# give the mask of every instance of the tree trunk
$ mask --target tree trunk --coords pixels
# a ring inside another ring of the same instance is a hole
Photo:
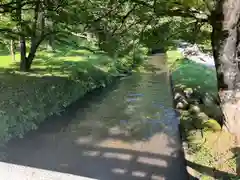
[[[213,53],[215,61],[218,81],[219,95],[221,103],[221,107],[224,115],[224,128],[236,136],[236,141],[237,145],[240,145],[240,94],[240,82],[239,47],[240,43],[239,39],[240,35],[240,0],[219,0],[215,11],[212,15],[211,23],[213,28],[212,37],[212,43]],[[237,173],[240,174],[240,163],[237,162]]]
[[[54,52],[55,51],[54,44],[54,35],[53,34],[49,36],[48,43],[48,48],[52,51]]]
[[[24,33],[24,29],[22,21],[22,4],[21,6],[22,1],[20,0],[16,0],[16,14],[18,26],[18,30],[20,34],[21,33],[19,37],[20,54],[20,71],[28,71],[27,65],[28,63],[27,64],[26,51],[26,42]]]
[[[45,21],[43,12],[40,12],[41,6],[41,2],[42,1],[38,0],[35,2],[34,17],[34,21],[32,25],[31,44],[30,50],[28,55],[26,58],[26,48],[25,37],[21,37],[20,44],[21,44],[20,48],[21,52],[21,57],[20,70],[23,71],[29,71],[30,69],[38,47],[43,40],[45,36],[44,35],[44,29]],[[38,27],[39,25],[39,29]]]
[[[30,70],[28,68],[28,60],[26,56],[26,43],[25,38],[24,36],[20,36],[20,58],[21,56],[20,61],[20,71],[26,71]]]
[[[38,47],[40,43],[40,42],[38,43],[35,37],[32,37],[31,40],[31,44],[30,51],[27,58],[27,69],[30,70],[33,60],[35,57],[36,52]]]
[[[11,40],[10,43],[10,49],[13,63],[14,61],[15,63],[15,45],[14,40]]]
[[[240,10],[240,1],[232,0],[220,0],[215,12],[212,17],[212,25],[213,29],[212,36],[212,43],[213,53],[215,61],[217,73],[219,94],[222,104],[232,102],[230,103],[235,103],[236,97],[237,92],[240,88],[240,84],[239,77],[240,75],[238,65],[239,60],[238,59],[239,34]],[[229,119],[226,119],[226,124],[228,124]]]

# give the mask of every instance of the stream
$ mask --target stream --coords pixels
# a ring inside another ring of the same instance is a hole
[[[172,96],[166,64],[166,59],[165,55],[156,55],[149,58],[144,72],[135,72],[131,76],[123,78],[112,86],[103,90],[94,92],[92,95],[86,95],[87,99],[80,101],[73,110],[64,115],[51,120],[40,127],[38,131],[28,134],[25,138],[11,141],[8,143],[6,153],[6,160],[0,163],[0,173],[4,180],[26,180],[28,176],[30,180],[36,180],[44,179],[49,180],[66,180],[74,179],[79,180],[84,177],[101,180],[159,180],[163,179],[176,180],[188,179],[182,154],[178,128],[179,121],[172,105]],[[9,167],[14,169],[9,174]]]

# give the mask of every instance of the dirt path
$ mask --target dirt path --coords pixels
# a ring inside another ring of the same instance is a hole
[[[164,56],[159,56],[149,60],[149,65],[145,68],[149,71],[135,73],[131,76],[126,78],[106,92],[101,92],[97,93],[93,96],[88,97],[88,103],[79,107],[77,111],[74,110],[71,114],[57,119],[40,128],[38,132],[31,133],[22,140],[14,140],[8,144],[7,153],[7,158],[5,162],[0,163],[0,173],[3,180],[16,180],[15,176],[19,180],[26,180],[28,175],[30,180],[38,180],[42,179],[51,180],[83,179],[85,177],[101,180],[159,180],[164,179],[175,180],[187,180],[187,176],[181,151],[178,128],[178,120],[172,106],[172,99],[167,74],[161,65],[164,60]]]

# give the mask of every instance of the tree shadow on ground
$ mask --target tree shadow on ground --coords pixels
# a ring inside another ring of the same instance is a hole
[[[240,175],[240,148],[238,147],[234,147],[236,148],[232,148],[231,150],[234,154],[236,156],[232,158],[236,158],[236,170],[238,175]],[[240,178],[240,176],[237,177]]]
[[[218,179],[229,180],[230,178],[234,178],[235,176],[235,178],[237,177],[233,174],[232,174],[225,172],[217,170],[213,168],[202,165],[189,161],[187,161],[187,166],[188,166],[202,174],[207,175],[214,178],[214,179]]]
[[[39,51],[34,60],[30,72],[36,71],[37,73],[37,69],[45,69],[47,70],[51,68],[51,69],[55,69],[60,67],[64,68],[71,67],[81,64],[81,62],[85,61],[85,65],[89,64],[92,65],[98,65],[98,66],[102,65],[102,66],[106,65],[112,61],[106,54],[98,53],[99,52],[94,53],[83,50],[64,49],[60,51],[58,50],[54,51],[56,52],[48,51]],[[11,66],[6,68],[15,71],[19,69],[19,62],[15,62],[9,65]]]
[[[57,56],[57,58],[54,58],[43,55],[39,55],[38,58],[42,60],[40,60],[36,59],[29,73],[40,75],[51,74],[54,76],[70,76],[77,72],[81,73],[81,72],[86,74],[93,73],[97,73],[97,75],[106,73],[100,68],[107,68],[107,67],[110,62],[110,60],[105,57],[97,56],[86,57],[82,56],[70,57],[67,59],[62,59],[65,58],[61,56]],[[16,71],[19,67],[19,63],[17,62],[10,67],[5,69],[5,71],[12,72]]]
[[[176,164],[166,164],[166,162],[179,163],[179,166],[181,166],[179,161],[177,161],[174,157],[152,153],[119,148],[100,147],[88,145],[82,145],[74,144],[69,141],[63,140],[65,145],[67,145],[67,148],[63,146],[59,146],[58,149],[54,148],[57,142],[51,142],[53,143],[51,148],[44,149],[40,155],[38,152],[33,153],[36,155],[27,154],[31,152],[25,150],[20,154],[23,156],[29,156],[25,160],[21,162],[17,159],[6,161],[9,163],[19,164],[43,169],[52,170],[65,173],[68,173],[81,176],[99,179],[100,180],[123,179],[127,179],[131,180],[136,179],[160,179],[165,176],[169,179],[175,179],[180,177],[176,175],[184,174],[186,172],[179,172],[181,168],[177,169],[170,168],[172,166],[176,166]],[[37,146],[39,149],[39,142],[38,140]],[[184,179],[186,177],[180,176]]]

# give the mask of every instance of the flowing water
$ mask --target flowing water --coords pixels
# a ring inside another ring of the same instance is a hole
[[[74,175],[78,177],[87,177],[102,180],[159,180],[164,179],[175,180],[187,179],[183,158],[180,152],[181,150],[178,128],[178,119],[172,105],[172,98],[171,91],[164,54],[155,56],[150,57],[145,67],[145,71],[133,73],[131,76],[123,78],[121,81],[104,92],[96,92],[94,96],[88,96],[87,105],[82,105],[75,110],[68,116],[59,118],[46,128],[44,127],[40,128],[38,132],[27,135],[23,140],[15,140],[9,143],[7,150],[7,157],[5,162],[15,164]],[[43,175],[36,175],[38,170],[26,170],[26,173],[34,180]],[[44,175],[46,180],[65,179],[62,175],[55,177],[48,175]],[[17,174],[19,180],[25,180],[24,175]],[[6,174],[6,166],[4,171],[0,174]]]

